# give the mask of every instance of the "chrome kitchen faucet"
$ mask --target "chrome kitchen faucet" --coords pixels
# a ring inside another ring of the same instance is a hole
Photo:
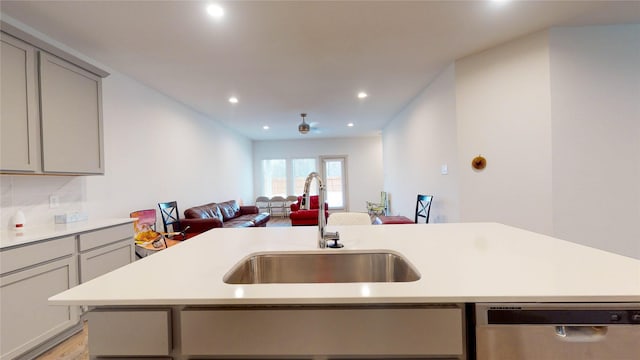
[[[326,188],[321,179],[320,175],[316,172],[311,172],[307,177],[305,181],[301,207],[307,211],[310,207],[310,197],[309,192],[311,183],[315,177],[318,185],[319,202],[318,213],[318,225],[319,229],[318,238],[318,248],[324,248],[328,247],[335,248],[340,248],[344,246],[338,243],[339,239],[339,232],[325,232],[326,222],[325,211],[324,207],[326,195]],[[333,240],[333,244],[327,245],[327,240]]]

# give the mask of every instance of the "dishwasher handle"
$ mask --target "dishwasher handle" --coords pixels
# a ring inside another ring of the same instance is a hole
[[[608,331],[608,326],[555,326],[555,334],[560,340],[568,342],[595,342],[603,340],[605,338]]]

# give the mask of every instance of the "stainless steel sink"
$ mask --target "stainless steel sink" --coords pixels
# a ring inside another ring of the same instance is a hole
[[[379,251],[353,252],[269,252],[252,254],[239,262],[224,276],[224,282],[231,284],[297,283],[343,283],[366,282],[409,282],[419,280],[420,275],[413,265],[398,253],[386,250]]]

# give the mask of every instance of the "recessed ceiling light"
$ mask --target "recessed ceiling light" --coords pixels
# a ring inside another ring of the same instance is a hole
[[[213,17],[218,19],[223,17],[224,15],[224,10],[220,5],[216,4],[209,4],[206,9],[208,14]]]
[[[264,130],[268,130],[270,127],[268,125],[264,125],[263,128]]]
[[[234,97],[230,97],[228,101],[231,103],[236,104],[234,103],[238,103],[238,98]]]
[[[357,95],[357,96],[359,99],[363,99],[367,97],[368,95],[367,93],[363,92],[359,92]]]
[[[354,123],[352,122],[351,122],[346,125],[349,127],[354,127]]]

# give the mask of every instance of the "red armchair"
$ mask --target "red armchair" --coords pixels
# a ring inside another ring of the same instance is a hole
[[[300,209],[302,198],[301,196],[298,197],[298,201],[290,205],[291,212],[290,213],[290,218],[292,226],[318,226],[318,219],[319,199],[317,195],[313,195],[315,196],[310,196],[310,205],[309,210]],[[328,208],[328,204],[325,202],[324,206],[326,219],[329,217]]]

